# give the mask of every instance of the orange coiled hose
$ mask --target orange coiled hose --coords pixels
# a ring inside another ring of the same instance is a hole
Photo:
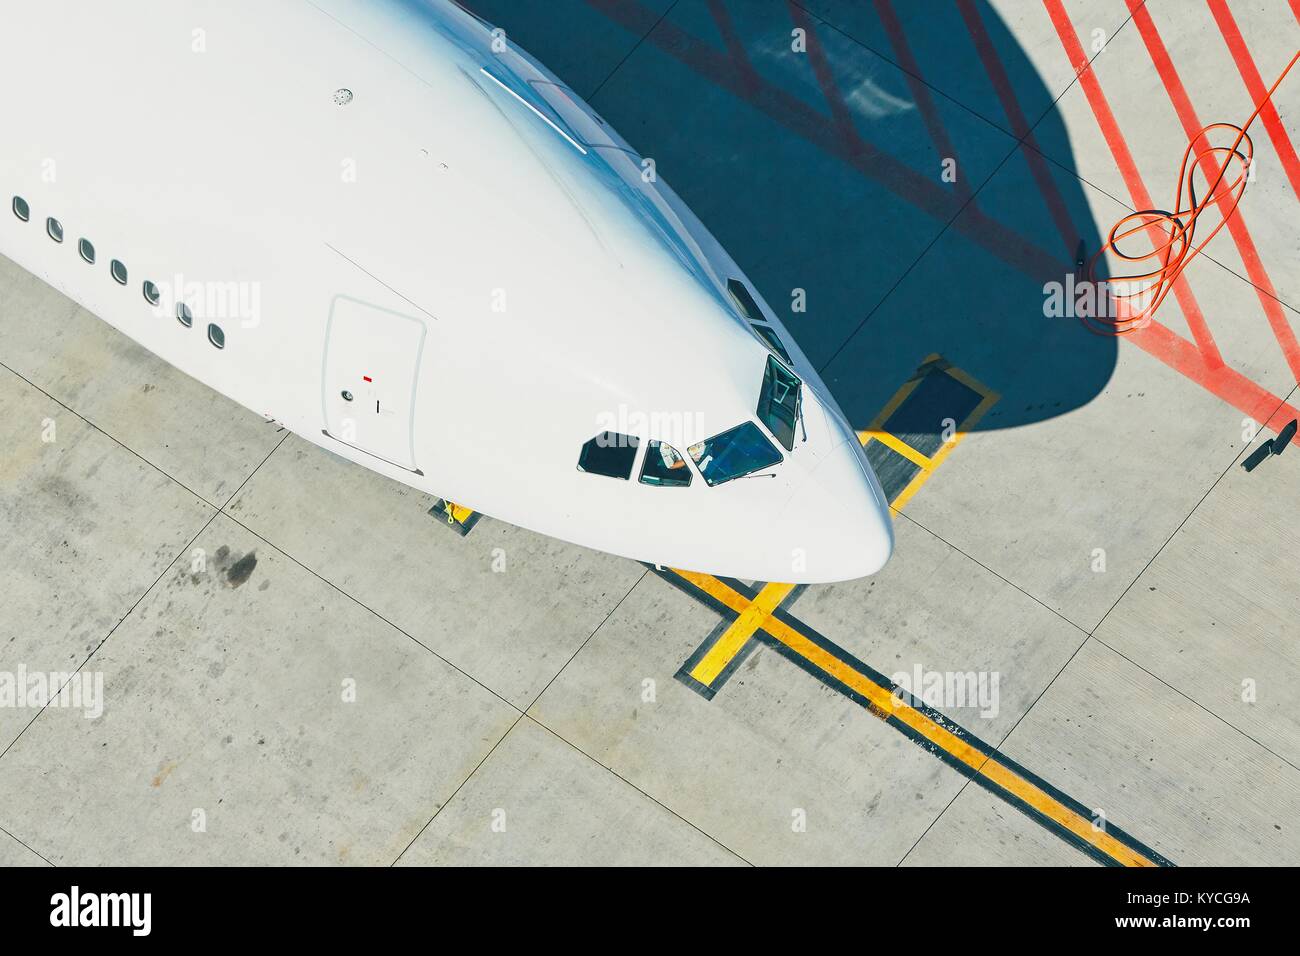
[[[1145,210],[1124,215],[1111,229],[1107,240],[1087,264],[1086,278],[1095,288],[1096,313],[1079,315],[1088,329],[1101,335],[1121,335],[1146,327],[1182,272],[1223,227],[1235,211],[1244,193],[1253,157],[1253,143],[1247,131],[1300,57],[1298,51],[1243,125],[1220,123],[1205,126],[1186,148],[1179,171],[1173,211]],[[1159,265],[1149,271],[1099,278],[1096,269],[1108,252],[1124,263],[1144,263],[1157,258]],[[1196,170],[1207,157],[1222,163],[1203,198],[1197,199],[1194,177]],[[1198,244],[1193,245],[1198,217],[1213,203],[1221,203],[1222,219]],[[1156,233],[1151,251],[1134,255],[1121,249],[1119,244],[1140,232]],[[1219,131],[1236,131],[1230,146],[1210,146],[1210,137]],[[1230,167],[1237,164],[1237,176],[1229,182],[1224,182]],[[1205,141],[1206,147],[1197,151],[1197,144]]]

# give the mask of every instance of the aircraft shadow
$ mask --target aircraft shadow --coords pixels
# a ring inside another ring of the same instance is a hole
[[[1089,402],[1109,380],[1116,358],[1116,340],[1091,334],[1074,318],[1053,315],[1044,284],[1057,282],[1067,294],[1080,244],[1091,254],[1100,242],[1085,186],[1073,174],[1020,142],[1027,129],[1059,157],[1069,138],[1052,105],[1055,97],[997,13],[984,0],[973,0],[965,11],[955,3],[845,0],[718,0],[469,0],[465,5],[499,27],[590,101],[657,169],[723,243],[790,329],[857,428],[863,428],[927,357],[937,354],[1001,396],[974,427],[1008,428],[1055,417]],[[910,427],[938,435],[946,415]]]

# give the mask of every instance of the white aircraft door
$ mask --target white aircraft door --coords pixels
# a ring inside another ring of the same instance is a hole
[[[327,435],[385,461],[421,475],[415,459],[414,414],[421,356],[427,330],[424,321],[344,296],[334,297],[326,332],[323,384],[323,400]]]

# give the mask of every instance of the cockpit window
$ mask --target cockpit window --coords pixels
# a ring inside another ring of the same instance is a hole
[[[787,451],[793,449],[796,422],[800,413],[801,391],[801,380],[769,355],[756,414]]]
[[[580,471],[626,480],[630,478],[639,445],[639,437],[607,431],[596,436],[583,445],[577,466]]]
[[[763,323],[751,323],[751,328],[765,344],[788,364],[793,364],[791,357],[773,328]]]
[[[683,457],[672,446],[652,439],[648,444],[647,454],[641,470],[640,483],[660,486],[683,487],[690,484],[692,476]]]
[[[768,324],[760,308],[745,284],[739,280],[730,277],[727,282],[727,289],[740,312],[749,322],[752,330],[761,341],[787,364],[793,364],[789,354],[773,328]]]
[[[780,452],[753,422],[745,422],[739,426],[691,446],[688,452],[709,485],[713,486],[779,463],[783,460]]]
[[[763,321],[764,317],[759,307],[744,283],[734,278],[729,278],[727,282],[728,291],[746,319],[752,322]]]

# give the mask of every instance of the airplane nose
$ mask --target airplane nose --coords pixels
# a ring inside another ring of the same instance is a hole
[[[820,582],[849,580],[874,574],[882,568],[892,554],[894,541],[892,518],[882,491],[856,440],[850,439],[840,444],[820,461],[787,503],[783,523],[787,524],[784,537],[793,543],[796,579]],[[796,560],[803,557],[802,568]]]

